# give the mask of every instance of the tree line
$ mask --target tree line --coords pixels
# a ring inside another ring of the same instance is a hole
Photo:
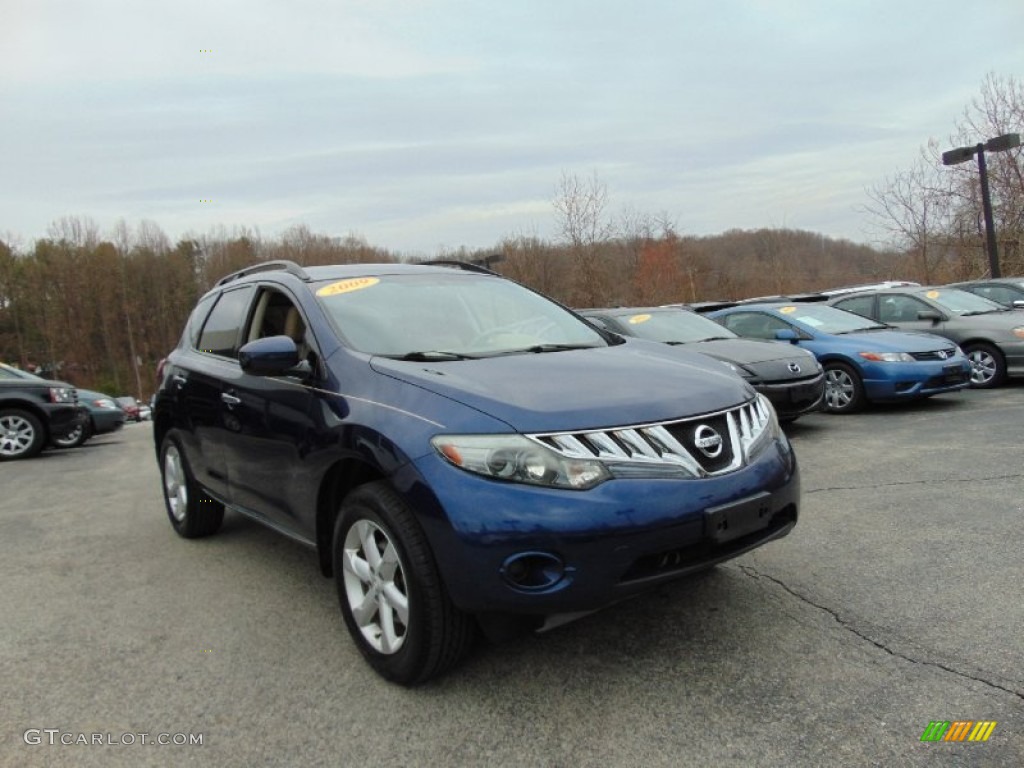
[[[47,234],[22,251],[0,240],[0,360],[106,393],[146,397],[154,391],[156,363],[176,345],[187,318],[199,297],[224,275],[260,261],[287,259],[304,266],[343,263],[385,263],[413,260],[355,237],[330,237],[298,225],[275,238],[263,238],[254,230],[218,231],[172,243],[157,225],[146,221],[133,228],[123,222],[104,238],[89,219],[68,216],[54,223]],[[609,225],[556,242],[521,236],[507,238],[491,249],[443,251],[432,257],[476,261],[501,255],[492,268],[573,307],[686,302],[811,289],[892,274],[898,263],[893,256],[863,245],[796,230],[733,231],[710,237],[680,236],[665,220],[633,216],[618,229]],[[566,227],[577,226],[570,212]]]

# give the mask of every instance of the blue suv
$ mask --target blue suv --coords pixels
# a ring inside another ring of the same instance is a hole
[[[302,268],[290,262],[267,262],[227,276],[198,301],[176,349],[167,357],[155,402],[154,435],[167,511],[174,530],[187,539],[217,532],[227,507],[315,549],[323,575],[335,577],[343,618],[361,653],[383,677],[404,685],[417,684],[444,672],[468,652],[481,628],[493,638],[515,628],[540,629],[746,552],[790,532],[798,519],[798,463],[768,401],[717,361],[652,342],[626,339],[596,328],[565,308],[515,282],[477,267],[384,264]]]

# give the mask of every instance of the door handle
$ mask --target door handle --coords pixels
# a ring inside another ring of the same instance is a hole
[[[241,399],[235,396],[228,393],[222,393],[220,398],[229,408],[233,408],[241,403]]]

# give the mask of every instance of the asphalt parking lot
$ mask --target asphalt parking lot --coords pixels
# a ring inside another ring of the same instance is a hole
[[[791,536],[706,573],[546,634],[479,650],[465,665],[427,687],[408,690],[384,682],[362,661],[344,629],[332,582],[321,578],[312,552],[231,513],[220,536],[194,542],[177,538],[165,517],[148,421],[93,440],[81,448],[0,465],[0,672],[3,682],[0,765],[144,766],[148,765],[619,766],[1024,765],[1024,517],[1023,384],[943,396],[908,407],[875,408],[857,416],[807,416],[788,428],[803,469],[802,519]],[[934,721],[996,721],[986,743],[921,742],[925,727]]]

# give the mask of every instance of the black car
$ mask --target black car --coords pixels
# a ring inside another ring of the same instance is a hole
[[[1012,309],[1019,309],[1024,308],[1024,277],[1006,277],[985,279],[949,284],[946,288],[955,288],[966,291],[990,300]]]
[[[48,445],[63,441],[82,429],[88,417],[88,410],[78,404],[76,389],[63,382],[41,379],[35,380],[0,376],[0,461],[5,461],[32,457],[40,452]]]
[[[772,401],[781,421],[792,421],[803,414],[822,409],[825,382],[823,369],[811,352],[769,341],[744,339],[723,326],[690,310],[673,307],[590,309],[579,311],[585,317],[616,333],[674,345],[686,345],[690,349],[719,360]]]
[[[517,630],[542,630],[716,564],[789,534],[798,520],[799,482],[797,459],[769,400],[719,362],[693,352],[603,331],[535,291],[482,268],[392,264],[301,267],[289,261],[263,264],[227,276],[199,301],[166,364],[155,401],[153,434],[169,523],[184,539],[211,535],[220,528],[226,508],[254,519],[316,550],[323,575],[335,577],[343,620],[363,657],[385,678],[404,684],[419,684],[452,666],[469,651],[478,628],[490,636]]]

